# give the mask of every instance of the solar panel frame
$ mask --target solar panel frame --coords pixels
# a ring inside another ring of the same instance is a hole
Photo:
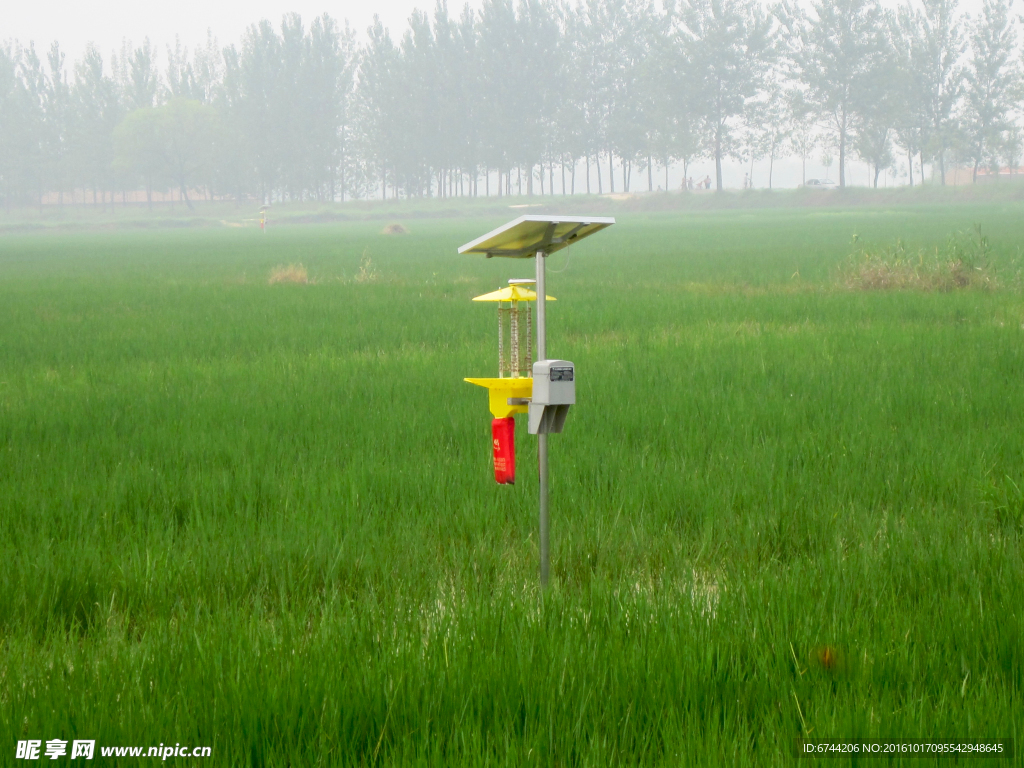
[[[460,247],[458,253],[482,254],[487,257],[532,258],[539,250],[549,255],[615,223],[615,219],[611,217],[588,217],[570,216],[524,215]]]

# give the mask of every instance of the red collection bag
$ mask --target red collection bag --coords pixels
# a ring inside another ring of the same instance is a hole
[[[502,418],[495,418],[492,422],[492,429],[495,481],[500,484],[514,484],[515,476],[515,421],[513,416]]]

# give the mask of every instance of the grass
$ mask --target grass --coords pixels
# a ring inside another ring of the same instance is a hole
[[[386,237],[376,221],[274,228],[9,235],[0,240],[0,612],[0,731],[16,739],[96,739],[98,745],[210,744],[215,765],[538,764],[787,765],[795,738],[1021,738],[1024,721],[1024,493],[1024,298],[1014,277],[1024,226],[1019,203],[1001,207],[636,214],[549,264],[549,350],[576,362],[580,395],[564,434],[552,439],[552,589],[542,596],[536,586],[535,445],[519,424],[520,473],[512,489],[492,483],[485,398],[461,377],[492,374],[495,359],[493,314],[469,299],[532,271],[532,264],[458,257],[455,249],[502,219],[421,220],[403,237]],[[994,285],[942,291],[848,289],[835,278],[850,261],[851,239],[932,251],[979,222]],[[280,264],[305,264],[308,283],[268,285],[267,276]]]
[[[1024,201],[1024,176],[973,185],[945,186],[935,184],[875,189],[855,185],[844,190],[787,189],[727,190],[720,192],[646,192],[641,186],[628,194],[585,194],[581,178],[575,195],[516,195],[467,197],[372,200],[348,200],[344,203],[313,201],[276,203],[267,210],[267,227],[271,229],[287,224],[374,221],[405,230],[410,220],[443,218],[494,217],[501,221],[523,214],[549,212],[586,215],[679,214],[715,214],[729,211],[763,213],[771,209],[831,211],[841,212],[856,209],[878,213],[922,209],[927,215],[943,208],[977,209],[984,216],[996,209],[1014,208]],[[157,203],[152,208],[140,203],[77,204],[29,206],[0,211],[0,233],[108,231],[112,229],[149,231],[165,228],[260,228],[259,202],[252,200],[194,200],[192,210],[180,203]]]
[[[994,288],[997,284],[990,265],[991,244],[978,225],[972,233],[957,232],[949,236],[944,244],[931,249],[919,248],[913,252],[902,239],[881,248],[867,248],[854,236],[855,248],[848,263],[841,268],[841,279],[847,288],[871,290],[926,290],[949,291],[968,287],[983,288]]]

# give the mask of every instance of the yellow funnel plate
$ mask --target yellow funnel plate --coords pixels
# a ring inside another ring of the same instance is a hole
[[[508,405],[507,398],[528,398],[532,396],[533,378],[465,378],[464,380],[470,383],[487,388],[489,396],[489,409],[495,418],[503,418],[518,413],[525,413],[529,410],[527,405]]]
[[[473,301],[489,301],[493,302],[508,301],[535,301],[537,297],[535,291],[517,285],[513,285],[474,298]],[[547,300],[554,301],[554,297],[546,296]]]

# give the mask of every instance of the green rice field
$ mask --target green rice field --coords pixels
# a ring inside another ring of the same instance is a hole
[[[857,763],[795,758],[795,739],[1016,740],[1016,755],[999,759],[889,759],[873,764],[1023,764],[1024,731],[1024,202],[1000,204],[630,213],[605,232],[549,258],[548,352],[577,363],[578,395],[564,432],[551,438],[552,587],[538,589],[536,440],[518,423],[518,483],[499,487],[493,480],[486,394],[462,378],[497,375],[495,308],[469,299],[534,272],[532,262],[458,256],[457,247],[513,217],[400,218],[408,234],[383,235],[384,220],[283,226],[31,233],[0,236],[0,742],[0,764],[13,763],[19,740],[96,740],[96,765],[147,765],[160,760],[101,756],[100,745],[211,746],[209,758],[170,757],[166,764],[234,766],[535,765],[777,766]],[[907,274],[961,254],[964,287],[924,281],[886,289],[859,272],[865,252]],[[275,267],[303,264],[308,283],[268,281]]]

